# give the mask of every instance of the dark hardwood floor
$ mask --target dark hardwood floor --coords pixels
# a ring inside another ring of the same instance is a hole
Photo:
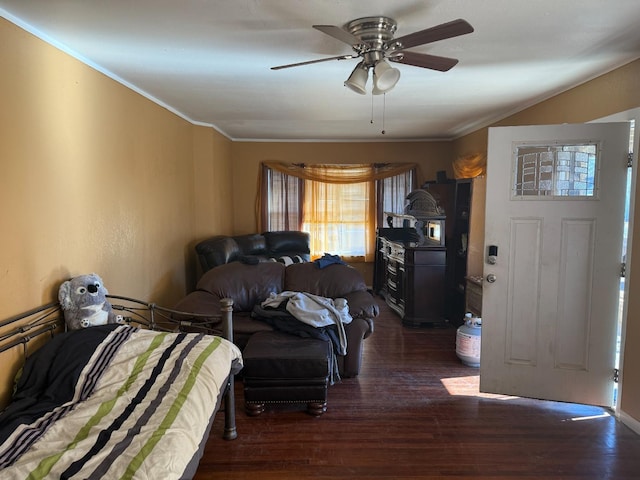
[[[375,332],[366,340],[362,371],[358,378],[347,379],[329,388],[327,413],[317,418],[305,414],[303,406],[283,406],[269,409],[259,417],[249,417],[244,413],[241,381],[236,384],[238,439],[227,442],[221,438],[223,414],[217,415],[196,479],[381,479],[573,479],[640,479],[640,437],[613,417],[610,411],[598,407],[478,394],[478,369],[464,366],[455,356],[455,328],[433,328],[411,329],[402,326],[398,317],[378,298],[383,313],[376,321]]]

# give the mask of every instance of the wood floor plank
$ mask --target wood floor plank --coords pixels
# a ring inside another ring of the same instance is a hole
[[[236,383],[238,439],[231,441],[221,440],[222,415],[217,416],[195,479],[249,479],[272,480],[328,479],[461,480],[465,479],[640,480],[640,437],[615,419],[609,410],[597,407],[478,393],[478,369],[464,366],[455,356],[455,328],[429,328],[413,329],[402,326],[399,318],[378,298],[382,313],[376,321],[374,334],[365,341],[362,373],[356,378],[345,380],[329,388],[327,412],[319,418],[306,415],[303,406],[279,406],[271,408],[258,417],[248,417],[244,412],[241,380]]]

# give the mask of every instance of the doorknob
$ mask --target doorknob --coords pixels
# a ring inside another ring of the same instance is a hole
[[[495,283],[497,278],[495,274],[488,274],[486,278],[487,282],[490,283]]]

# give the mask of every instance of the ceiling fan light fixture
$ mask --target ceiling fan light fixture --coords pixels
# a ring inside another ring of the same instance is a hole
[[[397,24],[394,19],[382,16],[356,18],[342,27],[331,25],[313,25],[313,28],[351,46],[354,53],[271,67],[272,70],[295,67],[333,60],[341,60],[355,58],[363,58],[343,85],[361,95],[367,94],[365,88],[368,76],[368,69],[372,70],[373,95],[381,95],[393,89],[400,78],[400,71],[392,67],[385,59],[396,63],[445,72],[457,64],[457,59],[415,52],[406,49],[470,33],[475,30],[466,20],[458,19],[395,38]]]
[[[381,60],[376,63],[373,76],[374,82],[373,94],[381,94],[390,91],[397,83],[400,77],[400,71],[397,69],[390,66],[388,62],[384,60]]]
[[[344,83],[344,85],[352,90],[357,93],[363,95],[367,93],[365,88],[368,77],[368,68],[364,64],[364,62],[360,62],[354,69],[347,80]]]

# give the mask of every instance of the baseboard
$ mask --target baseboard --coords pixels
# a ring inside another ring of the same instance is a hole
[[[640,421],[639,421],[622,411],[620,411],[618,416],[620,421],[624,424],[630,428],[636,433],[640,435]]]

